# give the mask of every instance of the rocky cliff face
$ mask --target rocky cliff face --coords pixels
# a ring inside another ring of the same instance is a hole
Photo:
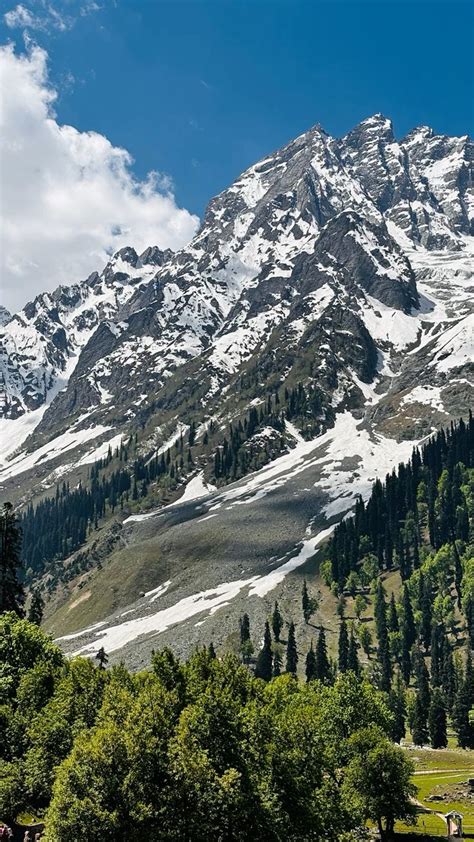
[[[211,422],[222,431],[273,392],[292,388],[299,383],[318,392],[312,419],[300,418],[296,428],[275,431],[289,450],[301,432],[323,448],[316,434],[338,436],[340,420],[349,414],[354,426],[343,456],[355,490],[357,476],[366,480],[387,469],[416,441],[473,405],[474,314],[473,277],[474,228],[473,145],[468,137],[449,138],[422,127],[397,141],[389,119],[375,114],[339,140],[331,137],[318,125],[243,173],[231,186],[209,203],[201,228],[191,243],[176,255],[150,247],[139,258],[132,248],[121,250],[106,267],[83,282],[40,296],[0,328],[2,433],[6,442],[0,476],[4,491],[17,499],[32,497],[57,478],[77,479],[79,466],[113,440],[140,432],[141,454],[151,456],[193,421],[201,432]],[[360,448],[361,429],[372,444]],[[311,482],[323,482],[320,467]],[[299,536],[289,529],[292,547]],[[260,435],[273,436],[268,424]]]

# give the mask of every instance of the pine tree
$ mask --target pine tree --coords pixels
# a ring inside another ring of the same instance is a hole
[[[272,677],[273,654],[272,651],[272,641],[269,623],[267,621],[265,624],[264,641],[263,646],[257,658],[255,670],[255,676],[268,682]]]
[[[283,627],[283,619],[279,609],[278,602],[275,602],[274,608],[272,616],[272,626],[274,637],[276,642],[280,642],[280,637],[281,631]]]
[[[472,657],[470,649],[469,649],[466,661],[466,666],[464,680],[466,692],[468,697],[471,708],[474,704],[474,673],[473,668]]]
[[[302,607],[304,619],[305,623],[308,624],[312,611],[311,601],[308,592],[306,578],[303,583],[302,594]]]
[[[383,587],[382,580],[378,579],[375,592],[374,613],[377,637],[379,645],[387,635],[387,626],[386,611],[385,592]]]
[[[470,748],[474,747],[474,729],[471,724],[469,715],[471,707],[468,690],[465,681],[456,695],[453,706],[452,715],[452,719],[453,727],[457,735],[458,745],[462,748]]]
[[[10,503],[4,503],[0,518],[0,612],[13,611],[23,617],[24,590],[19,578],[22,563],[20,558],[21,536],[17,518]]]
[[[392,591],[388,610],[387,621],[387,625],[388,631],[393,632],[399,632],[399,627],[398,615],[397,613],[395,599],[394,594]]]
[[[250,621],[249,616],[246,612],[239,620],[240,640],[240,651],[242,658],[244,664],[248,664],[254,651],[254,648],[250,636]]]
[[[397,552],[400,570],[400,574],[403,581],[409,578],[411,574],[411,563],[408,544],[404,540],[402,532],[400,530],[397,548]]]
[[[433,687],[437,687],[441,685],[442,662],[443,656],[443,642],[445,634],[444,625],[435,622],[433,625],[431,639],[431,683]]]
[[[306,664],[305,669],[306,679],[308,683],[313,680],[317,678],[316,661],[316,657],[313,645],[313,641],[311,641],[311,645],[306,657]]]
[[[418,647],[415,647],[413,651],[413,660],[415,679],[417,690],[417,694],[420,699],[423,711],[428,711],[431,703],[431,695],[429,679],[429,674],[423,654]]]
[[[376,585],[374,612],[378,642],[378,651],[377,653],[381,671],[380,676],[380,689],[388,693],[391,687],[392,671],[387,625],[387,608],[385,600],[385,592],[380,578]]]
[[[447,725],[446,712],[442,696],[439,689],[435,688],[432,695],[428,718],[428,722],[430,741],[433,748],[445,748],[447,745]]]
[[[351,628],[349,643],[348,655],[347,664],[348,670],[353,672],[357,675],[359,675],[360,669],[358,654],[358,648],[356,640],[354,634],[353,628]]]
[[[420,608],[421,610],[421,623],[420,634],[426,651],[428,652],[431,640],[432,630],[432,599],[431,586],[429,580],[425,579],[421,573],[420,578],[422,591]]]
[[[441,681],[442,689],[448,712],[451,712],[453,707],[455,696],[455,672],[452,651],[447,637],[445,637],[443,647],[444,651]]]
[[[277,649],[274,654],[273,661],[273,677],[277,677],[281,675],[282,663],[282,659],[279,651]]]
[[[246,612],[239,620],[240,632],[240,638],[241,644],[245,644],[250,638],[250,620],[249,616]]]
[[[407,686],[409,685],[411,674],[412,668],[412,664],[410,652],[410,647],[408,637],[406,633],[404,627],[402,637],[401,665],[401,669],[404,681]]]
[[[406,638],[409,649],[412,647],[416,639],[416,629],[412,606],[407,585],[405,583],[403,590],[403,598],[402,602],[403,610],[403,633]]]
[[[346,672],[348,668],[349,644],[346,621],[343,619],[340,625],[338,647],[338,667],[340,672]]]
[[[412,736],[414,744],[418,746],[422,746],[428,742],[427,711],[422,704],[419,694],[417,694],[415,700],[412,725]]]
[[[102,670],[105,669],[108,662],[108,656],[102,646],[98,651],[95,657],[98,663],[98,668]]]
[[[35,589],[33,590],[30,604],[28,612],[28,621],[40,626],[42,621],[44,606],[44,601],[39,591]]]
[[[406,710],[405,687],[402,678],[401,673],[397,671],[395,684],[389,692],[388,705],[393,717],[393,724],[391,734],[392,738],[395,742],[399,743],[406,733]]]
[[[474,648],[474,601],[471,596],[468,596],[464,603],[464,612],[468,629],[469,635],[469,640],[471,649]]]
[[[217,657],[216,651],[213,642],[211,641],[208,647],[208,652],[210,659],[215,660]]]
[[[389,647],[388,636],[385,636],[379,647],[378,654],[381,672],[380,677],[380,689],[385,692],[389,692],[391,688],[392,674],[393,673]]]
[[[316,648],[316,677],[323,682],[328,682],[331,677],[331,668],[328,656],[324,628],[321,626],[318,637]]]
[[[294,623],[290,621],[288,636],[286,658],[286,672],[290,673],[296,676],[297,670],[298,657],[296,644],[295,629]]]

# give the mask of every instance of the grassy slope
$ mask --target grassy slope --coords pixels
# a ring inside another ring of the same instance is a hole
[[[437,802],[431,802],[427,800],[430,795],[439,792],[439,788],[445,790],[449,785],[466,781],[470,777],[474,775],[474,751],[448,747],[440,750],[413,748],[406,748],[415,764],[416,770],[413,780],[418,789],[418,800],[428,808],[444,814],[453,809],[461,813],[464,817],[464,832],[469,835],[474,834],[474,800],[460,802],[445,800]],[[446,839],[446,823],[435,814],[419,814],[415,828],[409,828],[399,822],[396,829],[400,832],[405,831],[417,835],[424,832],[434,839],[441,838]]]
[[[312,638],[316,637],[320,626],[324,625],[329,656],[337,660],[339,627],[340,620],[337,614],[337,599],[319,577],[317,561],[310,561],[292,575],[298,579],[301,588],[304,577],[306,578],[310,597],[319,597],[319,607],[307,627],[303,622],[301,615],[301,591],[297,589],[293,601],[292,609],[297,627],[298,649],[304,654],[308,649]],[[397,599],[401,588],[401,579],[398,571],[393,571],[381,577],[387,594],[387,600],[393,591]],[[373,598],[371,593],[365,594],[366,608],[361,617],[361,623],[366,624],[370,630],[375,644],[376,638],[373,609]],[[354,607],[355,599],[347,595],[344,612],[349,628],[353,623],[355,631],[360,624],[356,617]],[[368,665],[368,659],[359,648],[359,658],[362,664]],[[319,555],[318,562],[322,561],[324,557],[324,552]]]

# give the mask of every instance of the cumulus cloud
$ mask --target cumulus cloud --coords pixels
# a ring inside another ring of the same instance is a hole
[[[143,182],[133,176],[131,157],[125,149],[114,147],[106,137],[95,132],[80,132],[71,126],[58,124],[53,108],[56,94],[48,82],[46,52],[35,45],[27,55],[17,55],[12,45],[0,47],[0,74],[2,85],[0,108],[0,265],[1,303],[13,310],[20,308],[37,293],[55,288],[59,283],[70,283],[83,278],[106,261],[107,255],[128,244],[140,251],[150,245],[177,249],[190,240],[199,221],[186,210],[177,207],[170,180],[152,171]]]

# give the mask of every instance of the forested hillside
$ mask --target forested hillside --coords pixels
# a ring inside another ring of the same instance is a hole
[[[430,740],[434,748],[446,744],[446,716],[450,717],[460,746],[474,746],[474,728],[469,713],[474,701],[471,649],[474,645],[474,421],[471,413],[469,419],[440,432],[420,449],[415,449],[409,464],[401,464],[383,483],[376,481],[368,503],[358,500],[353,516],[342,521],[336,528],[328,548],[328,557],[320,569],[326,583],[340,599],[341,624],[339,646],[339,668],[347,665],[347,634],[344,607],[346,597],[352,598],[359,619],[368,603],[372,603],[376,633],[376,663],[372,665],[379,687],[389,694],[402,711],[407,687],[417,692],[408,696],[411,732],[417,745]],[[401,583],[397,596],[386,592],[382,580],[395,570],[399,572]],[[360,648],[370,654],[372,641],[366,625],[359,622],[356,627]]]

